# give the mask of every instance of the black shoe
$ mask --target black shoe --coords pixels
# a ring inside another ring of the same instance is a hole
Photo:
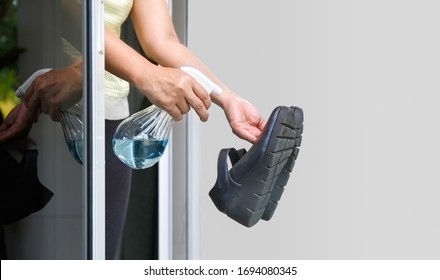
[[[253,226],[262,218],[268,218],[272,216],[280,196],[279,187],[283,188],[287,182],[286,173],[290,174],[291,168],[285,165],[292,165],[292,158],[296,158],[297,152],[302,130],[302,110],[298,108],[291,108],[279,105],[272,113],[261,135],[247,153],[245,149],[237,150],[233,148],[221,150],[218,159],[218,175],[216,184],[209,193],[212,200],[218,209],[240,224],[249,227]],[[228,171],[228,155],[231,161],[232,168]],[[277,187],[276,195],[272,196],[272,190],[276,184]],[[301,114],[300,120],[295,120],[295,113]],[[301,131],[295,128],[300,121]],[[271,201],[270,209],[266,210],[266,205]],[[278,179],[280,174],[282,178]]]

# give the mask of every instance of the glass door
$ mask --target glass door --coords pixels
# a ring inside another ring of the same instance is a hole
[[[2,0],[0,9],[1,21],[1,97],[0,101],[3,118],[7,121],[13,120],[14,109],[23,106],[28,95],[44,96],[43,88],[54,89],[53,85],[61,77],[70,77],[66,80],[77,87],[72,97],[80,109],[79,122],[83,122],[83,152],[79,139],[74,139],[78,146],[68,146],[74,142],[66,141],[62,122],[52,120],[49,110],[38,103],[35,108],[41,111],[37,121],[31,125],[30,130],[20,134],[12,140],[0,142],[1,147],[2,235],[2,259],[95,259],[104,258],[104,193],[104,186],[103,126],[104,118],[100,100],[103,81],[103,42],[102,1],[46,0]],[[23,88],[24,99],[16,98],[14,93]],[[29,79],[29,91],[23,84]],[[38,80],[31,80],[39,75]],[[63,88],[56,88],[58,93]]]

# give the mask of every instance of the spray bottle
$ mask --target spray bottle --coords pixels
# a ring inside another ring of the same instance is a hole
[[[164,152],[169,140],[169,135],[174,122],[173,118],[164,110],[159,108],[153,104],[147,108],[136,113],[124,120],[117,128],[114,135],[112,144],[115,155],[124,163],[128,166],[134,169],[144,169],[152,166],[159,161]],[[194,78],[210,95],[212,93],[220,95],[223,90],[197,69],[190,67],[181,67],[182,70]]]

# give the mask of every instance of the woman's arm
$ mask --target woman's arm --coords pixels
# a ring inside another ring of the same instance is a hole
[[[219,96],[215,95],[211,95],[211,100],[223,109],[233,132],[238,136],[251,142],[255,141],[265,126],[265,122],[256,108],[247,101],[236,94],[225,84],[196,56],[185,46],[181,44],[175,31],[166,1],[164,0],[134,0],[131,16],[136,33],[140,43],[145,53],[156,62],[163,66],[177,68],[183,66],[190,66],[199,70],[223,89],[223,93]]]
[[[206,121],[208,117],[208,109],[210,105],[210,99],[206,91],[189,76],[179,69],[162,67],[153,64],[108,30],[105,31],[105,64],[106,70],[119,77],[129,82],[142,92],[151,102],[164,109],[176,120],[180,120],[184,114],[188,112],[191,106],[196,112],[202,121]]]
[[[130,15],[139,41],[145,53],[153,60],[162,66],[169,67],[178,68],[182,66],[190,66],[196,68],[217,84],[225,91],[222,97],[211,96],[212,100],[223,108],[223,103],[224,99],[233,93],[225,84],[212,73],[206,65],[185,46],[180,42],[173,25],[172,19],[169,12],[167,4],[165,0],[134,0],[133,7]]]

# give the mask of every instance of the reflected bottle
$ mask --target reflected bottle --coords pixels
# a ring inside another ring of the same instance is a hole
[[[150,167],[159,161],[164,152],[169,140],[170,132],[174,122],[173,118],[165,111],[152,104],[151,106],[132,115],[123,121],[117,128],[114,135],[112,143],[113,150],[116,156],[125,164],[133,169],[145,169]],[[181,67],[182,70],[194,78],[208,93],[221,94],[222,89],[208,78],[202,73],[196,69],[191,67]]]
[[[81,164],[83,163],[83,138],[84,140],[83,131],[82,106],[77,103],[68,109],[62,112],[61,119],[61,124],[63,131],[66,143],[68,147],[71,154],[75,160]],[[46,69],[41,69],[35,72],[17,89],[15,93],[17,97],[22,98],[25,94],[27,90],[32,83],[34,79],[43,74],[51,70],[51,68],[44,68]]]
[[[82,110],[82,106],[78,104],[74,104],[73,106],[66,110],[62,112],[61,119],[61,124],[63,131],[66,143],[68,147],[71,154],[76,161],[81,164],[83,163],[83,157],[84,153],[83,148],[84,138],[83,129]]]

